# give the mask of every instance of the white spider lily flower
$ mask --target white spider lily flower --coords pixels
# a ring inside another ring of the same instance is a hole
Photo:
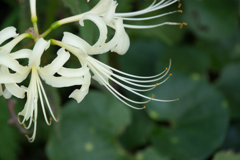
[[[38,109],[38,98],[40,101],[44,117],[47,124],[50,125],[52,120],[59,121],[55,117],[50,106],[49,102],[41,81],[40,77],[48,84],[54,87],[66,87],[75,85],[79,85],[83,84],[84,80],[82,76],[74,77],[65,77],[61,75],[60,77],[55,77],[54,74],[58,72],[63,66],[69,58],[70,54],[64,50],[64,48],[60,49],[57,53],[57,57],[52,61],[52,63],[44,67],[40,67],[40,63],[41,57],[44,51],[49,47],[50,43],[41,38],[37,42],[34,47],[32,51],[29,55],[22,53],[22,55],[18,55],[29,59],[29,63],[26,69],[29,73],[31,70],[31,78],[29,86],[25,90],[27,93],[27,101],[22,111],[18,113],[18,117],[19,123],[23,125],[28,130],[34,122],[34,128],[32,137],[26,136],[30,142],[34,141],[36,134],[37,123]],[[51,117],[49,120],[45,111],[44,100],[48,106],[46,108],[49,110]],[[24,117],[20,119],[21,115]],[[28,120],[28,124],[26,123]]]
[[[54,41],[52,43],[60,46],[64,46],[68,50],[80,59],[80,61],[84,61],[87,65],[94,75],[93,78],[103,85],[118,99],[125,104],[132,108],[137,109],[142,109],[146,106],[139,108],[134,106],[130,103],[137,104],[143,104],[147,103],[152,100],[154,101],[169,102],[174,101],[179,99],[171,100],[162,100],[154,98],[154,94],[151,98],[140,93],[141,92],[149,91],[153,89],[164,82],[172,75],[168,73],[170,69],[171,62],[168,68],[161,73],[154,76],[145,77],[128,74],[113,68],[95,59],[87,54],[88,50],[88,46],[85,48],[86,44],[82,44],[82,39],[77,36],[70,33],[65,32],[63,37],[62,42]],[[109,82],[110,80],[123,88],[136,95],[146,99],[146,101],[141,102],[130,99],[123,95],[114,88]],[[164,78],[166,78],[162,81],[159,81]],[[77,99],[78,103],[80,101]]]
[[[23,58],[21,57],[22,53],[26,54],[30,54],[29,53],[30,50],[26,49],[21,50],[14,53],[9,54],[15,46],[23,39],[31,36],[29,35],[31,34],[25,33],[19,36],[16,32],[16,28],[12,27],[8,27],[0,31],[0,45],[5,41],[11,38],[15,38],[13,40],[1,47],[0,48],[0,73],[1,77],[0,88],[0,96],[3,94],[4,98],[8,99],[13,95],[19,98],[24,98],[25,96],[25,91],[17,85],[15,83],[21,82],[27,75],[27,74],[21,65],[19,65],[18,61],[15,60]],[[18,73],[10,73],[9,69],[7,68],[9,68]],[[18,81],[14,81],[15,77]],[[16,77],[22,77],[19,79]],[[23,76],[20,75],[23,74]]]

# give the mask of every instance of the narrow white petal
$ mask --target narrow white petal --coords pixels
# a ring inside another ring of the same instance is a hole
[[[98,15],[101,15],[106,12],[111,5],[111,4],[113,0],[100,0],[98,4],[93,8],[90,10],[90,14],[91,13]]]
[[[84,79],[81,77],[60,77],[48,76],[41,72],[39,72],[39,73],[41,77],[47,84],[52,86],[55,87],[59,88],[62,87],[67,87],[76,85],[80,85],[84,84]]]
[[[31,55],[29,61],[29,67],[34,66],[39,66],[40,64],[41,57],[44,51],[45,50],[49,47],[50,43],[50,41],[46,42],[48,41],[46,41],[42,38],[38,40],[34,47]]]
[[[29,58],[32,52],[32,50],[28,49],[21,49],[21,50],[11,53],[12,54],[8,55],[14,59],[20,59]]]
[[[104,14],[103,19],[107,25],[111,20],[112,22],[112,20],[114,16],[117,5],[118,5],[116,1],[112,1],[111,5],[108,9],[106,13]]]
[[[91,81],[91,75],[89,72],[85,74],[84,77],[84,83],[86,83],[82,85],[80,90],[78,89],[74,90],[69,96],[69,98],[73,98],[77,100],[78,103],[80,103],[88,93],[89,92],[89,88]]]
[[[18,98],[19,98],[23,99],[25,96],[25,90],[19,87],[18,85],[14,84],[5,84],[5,86],[11,94]]]
[[[13,70],[14,71],[15,71],[20,74],[24,74],[29,71],[29,68],[27,67],[21,66],[19,63],[19,62],[12,58],[8,55],[0,55],[0,64],[9,68]]]
[[[3,93],[3,97],[6,99],[10,99],[12,96],[12,95],[8,90],[6,87]]]
[[[113,53],[113,51],[121,55],[125,53],[126,53],[127,49],[128,50],[130,42],[128,36],[127,37],[128,39],[126,39],[126,34],[121,18],[116,19],[118,20],[113,20],[111,24],[107,24],[111,27],[116,30],[115,33],[114,37],[107,43],[102,46],[98,46],[92,47],[92,48],[88,53],[89,55],[93,55],[105,53],[109,51],[110,49]],[[128,45],[128,46],[126,45],[127,43]]]
[[[20,34],[17,34],[16,32],[16,28],[14,27],[8,27],[0,31],[0,45],[5,41],[8,39],[13,38],[14,38]]]
[[[80,77],[84,75],[88,72],[89,72],[89,68],[88,68],[85,66],[82,67],[78,69],[71,69],[63,67],[61,67],[57,73],[64,77]]]
[[[73,34],[68,32],[64,32],[64,36],[63,37],[62,42],[70,45],[81,49],[86,52],[89,50],[90,50],[91,47],[86,41],[79,37]]]
[[[97,15],[90,13],[88,13],[84,15],[80,21],[79,20],[80,25],[84,26],[83,20],[84,21],[86,19],[90,20],[96,24],[99,29],[100,35],[98,41],[92,46],[96,46],[100,45],[100,46],[104,44],[107,38],[107,31],[108,33],[107,27],[104,21]]]
[[[64,48],[61,48],[57,53],[58,56],[52,61],[52,63],[42,68],[40,68],[38,69],[42,71],[40,72],[42,72],[46,75],[54,75],[66,62],[70,57],[70,54],[67,52],[66,52]]]
[[[4,73],[0,74],[0,83],[10,84],[11,83],[20,83],[27,77],[28,73],[22,74],[15,73],[13,74],[2,74]]]

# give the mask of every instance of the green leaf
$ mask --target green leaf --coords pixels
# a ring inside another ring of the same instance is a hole
[[[220,151],[222,152],[218,152],[214,157],[213,160],[240,160],[240,154],[236,154],[231,151],[226,151],[228,152],[224,151]]]
[[[120,142],[122,143],[123,147],[127,149],[132,151],[137,148],[137,147],[146,145],[148,143],[150,134],[153,129],[155,125],[153,121],[148,117],[146,115],[142,110],[138,111],[134,110],[130,110],[132,111],[132,121],[131,125],[129,125],[124,133],[120,138]]]
[[[1,110],[0,115],[0,124],[1,122],[0,129],[0,140],[1,144],[0,149],[0,159],[3,160],[17,160],[17,156],[16,154],[19,149],[19,147],[17,143],[17,137],[15,132],[18,132],[13,127],[8,124],[8,121],[10,117],[10,115],[8,111],[6,100],[4,98],[0,97]]]
[[[137,153],[136,158],[135,160],[170,160],[170,158],[165,157],[159,154],[155,149],[156,148],[150,147],[148,148],[143,151]]]
[[[202,160],[207,157],[222,144],[228,125],[228,112],[224,98],[215,88],[204,81],[200,78],[197,79],[188,75],[181,74],[176,72],[168,81],[154,90],[153,92],[156,98],[165,99],[171,99],[178,98],[181,100],[169,103],[151,102],[147,105],[147,110],[150,116],[155,120],[161,121],[169,123],[169,127],[160,126],[155,129],[151,137],[151,141],[156,150],[162,154],[175,159],[176,160]]]
[[[82,104],[77,104],[75,100],[73,100],[66,104],[62,111],[60,121],[49,140],[47,148],[47,153],[51,159],[60,159],[58,160],[73,159],[85,160],[94,159],[102,160],[111,159],[116,159],[120,157],[119,151],[117,150],[115,138],[117,137],[130,122],[130,116],[128,108],[116,99],[109,95],[104,94],[95,91],[91,91],[87,96],[81,103]]]
[[[205,39],[212,40],[218,40],[226,38],[228,38],[233,35],[237,33],[239,27],[237,13],[236,15],[237,10],[233,9],[234,5],[233,1],[225,1],[217,2],[217,4],[215,0],[194,0],[188,1],[190,0],[184,0],[183,3],[183,15],[183,19],[188,23],[188,27],[198,36]],[[224,21],[223,19],[224,16]]]
[[[234,63],[236,64],[231,64],[225,67],[222,72],[218,83],[220,89],[226,97],[228,101],[231,114],[232,118],[240,118],[240,110],[239,106],[240,102],[239,96],[240,98],[240,82],[239,84],[240,76],[239,72],[240,70],[240,63]]]

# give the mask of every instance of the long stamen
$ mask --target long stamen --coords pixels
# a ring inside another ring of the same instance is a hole
[[[170,74],[164,81],[157,83],[156,82],[156,81],[164,77],[165,76],[166,76],[167,73],[164,75],[161,77],[157,79],[156,79],[153,81],[151,81],[156,83],[153,85],[141,85],[127,81],[129,80],[134,81],[133,79],[127,79],[129,78],[119,76],[113,73],[108,70],[107,70],[103,67],[95,62],[94,59],[89,60],[93,63],[94,63],[93,65],[97,67],[97,68],[102,70],[102,71],[107,73],[107,74],[115,77],[122,81],[134,86],[146,88],[152,87],[149,89],[144,89],[146,90],[140,89],[139,89],[128,87],[129,89],[142,92],[147,91],[149,91],[153,89],[157,86],[165,82],[170,76]],[[169,69],[167,67],[166,70],[168,70],[167,72],[169,71]],[[143,83],[145,82],[139,81],[137,82],[141,82]]]
[[[44,105],[42,96],[41,89],[39,84],[40,82],[39,83],[40,80],[38,76],[37,83],[38,91],[40,99],[41,104],[44,117],[47,124],[47,125],[51,125],[51,121],[49,122],[47,117],[46,114]]]
[[[89,66],[92,70],[100,79],[101,83],[105,84],[105,87],[118,99],[123,103],[128,106],[134,109],[140,110],[146,108],[145,106],[141,108],[138,108],[131,105],[123,100],[117,95],[116,96],[115,92],[112,91],[106,83],[107,83],[104,79],[95,69],[90,63]]]
[[[165,71],[162,72],[162,73],[152,76],[138,76],[126,73],[116,69],[105,64],[91,57],[88,57],[88,58],[93,60],[102,65],[105,67],[109,68],[110,69],[123,75],[124,75],[135,78],[142,79],[149,79],[157,77],[165,73]],[[170,69],[171,64],[171,60],[170,58],[169,69]]]
[[[135,94],[143,98],[149,99],[149,100],[151,99],[155,101],[168,102],[176,101],[178,99],[170,100],[164,100],[152,98],[146,96],[132,90],[127,86],[119,82],[104,72],[100,72],[103,74],[108,78],[110,79],[117,84],[127,90],[133,93],[134,94]],[[100,77],[102,76],[97,72],[97,73],[99,76]],[[101,71],[101,68],[97,67],[99,68],[97,69]],[[93,67],[90,69],[94,69]],[[94,65],[93,63],[91,66]],[[90,62],[91,64],[91,61]],[[95,71],[96,73],[96,70]]]
[[[49,102],[47,97],[43,86],[40,80],[39,79],[39,83],[43,94],[48,107],[50,113],[53,118],[57,123],[59,120],[60,119],[56,118],[55,117],[50,106]],[[51,122],[51,117],[50,120]]]

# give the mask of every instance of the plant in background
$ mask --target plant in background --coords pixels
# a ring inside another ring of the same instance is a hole
[[[73,91],[68,98],[75,98],[79,104],[88,93],[91,82],[91,77],[105,87],[118,99],[125,104],[135,109],[144,109],[146,106],[139,107],[133,106],[145,104],[151,101],[169,102],[177,100],[162,100],[151,97],[146,96],[140,93],[152,90],[159,85],[165,82],[171,75],[169,72],[171,65],[171,60],[168,68],[161,73],[154,76],[145,77],[128,74],[111,67],[103,63],[92,57],[92,55],[102,54],[111,51],[122,55],[126,53],[130,45],[129,37],[124,28],[141,29],[147,29],[167,25],[179,25],[181,27],[187,23],[166,22],[159,24],[146,26],[142,25],[131,25],[124,23],[127,21],[141,21],[154,19],[178,12],[181,13],[181,10],[166,13],[150,17],[140,18],[133,18],[136,16],[140,16],[166,7],[178,2],[181,8],[180,0],[162,0],[159,2],[154,1],[150,6],[142,10],[128,13],[116,13],[117,2],[113,0],[100,0],[98,4],[89,11],[81,14],[68,17],[53,23],[48,30],[41,34],[39,32],[37,22],[38,20],[36,12],[36,0],[30,0],[31,14],[31,20],[33,24],[33,32],[24,33],[18,36],[14,27],[10,27],[3,29],[0,33],[0,44],[9,39],[15,38],[0,48],[0,84],[0,94],[9,99],[13,95],[18,98],[24,98],[26,92],[27,98],[26,103],[22,111],[18,113],[19,122],[28,130],[34,122],[34,128],[33,135],[29,138],[28,134],[26,136],[30,142],[34,141],[36,134],[38,110],[38,99],[40,101],[46,123],[50,125],[53,119],[59,121],[55,117],[50,105],[43,86],[40,77],[49,85],[53,87],[68,87],[81,84],[81,88]],[[88,44],[85,40],[69,32],[65,32],[62,40],[58,41],[52,37],[49,39],[44,39],[49,33],[64,24],[79,21],[80,25],[84,27],[84,20],[89,20],[95,23],[98,28],[100,33],[98,41],[93,45]],[[57,53],[57,57],[48,65],[40,67],[42,53],[51,45],[56,45],[61,47]],[[15,52],[11,52],[14,47],[25,38],[31,38],[35,41],[35,45],[33,49],[21,49]],[[145,98],[147,101],[135,101],[125,96],[114,88],[110,81],[111,81],[128,91],[138,96]],[[70,57],[70,53],[77,57],[82,67],[77,69],[63,67]],[[111,27],[115,30],[115,34],[110,41],[106,42],[108,35],[108,31],[107,27]],[[31,72],[31,78],[28,86],[19,86],[28,76]],[[26,66],[20,64],[18,59],[28,59],[28,65]],[[50,118],[47,117],[44,104],[46,104],[51,116]]]

